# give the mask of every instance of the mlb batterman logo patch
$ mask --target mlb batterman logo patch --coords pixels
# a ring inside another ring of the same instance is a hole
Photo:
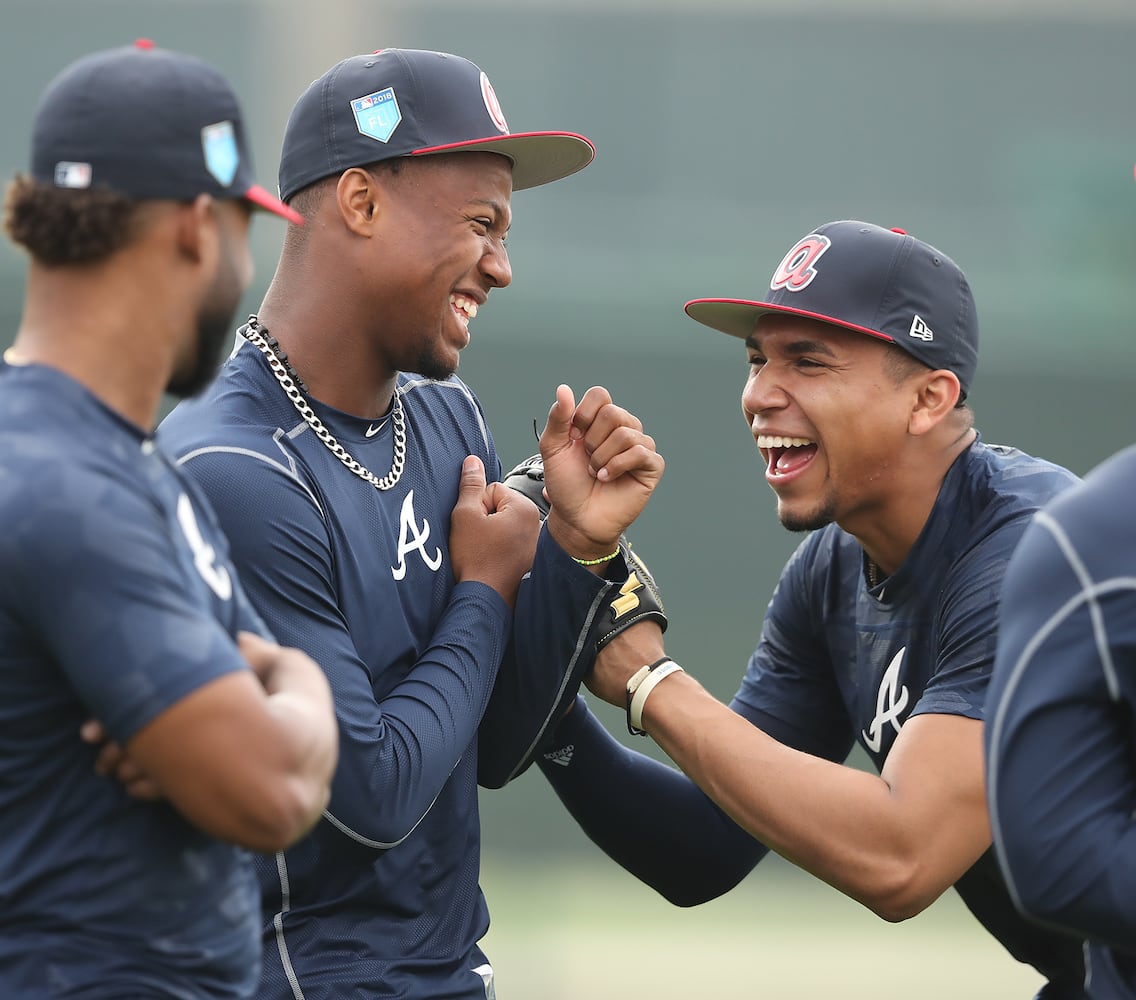
[[[770,283],[771,290],[785,289],[791,292],[800,291],[809,285],[817,275],[815,265],[831,245],[831,240],[826,236],[814,233],[803,238],[787,253],[775,271]]]
[[[401,111],[392,87],[381,91],[352,100],[351,105],[358,130],[362,134],[383,143],[387,143],[402,120]]]
[[[84,162],[61,161],[56,164],[54,172],[54,182],[56,187],[72,189],[85,189],[91,187],[92,177],[92,169],[91,164]]]
[[[211,175],[224,187],[231,185],[236,174],[239,161],[239,155],[232,123],[228,120],[206,126],[202,130],[202,141],[206,167]]]

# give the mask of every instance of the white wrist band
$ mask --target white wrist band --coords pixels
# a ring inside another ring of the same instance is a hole
[[[657,684],[673,673],[683,672],[683,667],[669,658],[665,658],[653,664],[644,666],[627,683],[627,721],[629,732],[634,735],[646,735],[643,725],[642,715],[647,698]]]

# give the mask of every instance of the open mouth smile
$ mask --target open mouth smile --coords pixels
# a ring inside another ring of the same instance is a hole
[[[459,294],[451,294],[449,300],[451,306],[461,322],[467,327],[470,321],[476,317],[478,310],[478,303],[471,298],[467,296]]]
[[[758,434],[756,438],[757,445],[767,462],[767,479],[781,479],[791,477],[800,472],[813,460],[817,451],[817,444],[811,439],[800,437]]]

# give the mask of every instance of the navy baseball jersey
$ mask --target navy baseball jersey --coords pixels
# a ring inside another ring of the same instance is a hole
[[[336,997],[354,991],[374,997],[491,997],[493,972],[477,943],[488,928],[487,909],[479,886],[478,727],[500,669],[531,668],[577,656],[598,603],[611,586],[577,565],[542,531],[532,572],[522,585],[514,615],[493,588],[474,582],[455,584],[447,543],[464,457],[480,456],[491,481],[501,470],[478,400],[458,378],[439,381],[399,375],[407,438],[406,468],[395,488],[381,491],[351,472],[301,418],[255,346],[242,340],[204,397],[182,403],[163,423],[158,437],[208,493],[227,535],[251,599],[280,640],[304,649],[324,667],[332,687],[340,729],[340,755],[328,811],[312,833],[286,852],[259,862],[265,921],[264,997]],[[364,420],[311,401],[320,420],[352,456],[380,477],[391,467],[394,446],[391,422]]]
[[[952,464],[919,539],[898,571],[874,588],[868,584],[864,551],[853,537],[833,523],[807,536],[786,565],[767,608],[761,637],[731,707],[781,743],[830,760],[843,762],[857,741],[881,768],[904,722],[913,714],[940,713],[983,719],[995,649],[998,594],[1006,563],[1035,509],[1077,481],[1068,471],[1013,450],[977,441]],[[618,861],[674,901],[689,905],[730,889],[767,853],[686,779],[669,768],[618,748],[579,700],[540,766],[559,795],[594,840]],[[1081,998],[1081,957],[1079,943],[1030,925],[1015,911],[990,850],[955,884],[968,907],[1017,959],[1032,964],[1050,980],[1046,1000]],[[562,766],[563,746],[571,744],[570,765]],[[649,837],[650,851],[635,849]],[[620,786],[629,804],[618,803]],[[673,864],[676,851],[685,864]]]
[[[133,801],[115,779],[95,774],[96,749],[80,740],[80,725],[95,717],[122,745],[177,701],[212,680],[247,667],[233,641],[238,629],[263,631],[227,560],[225,542],[206,502],[141,429],[123,420],[72,379],[49,367],[2,365],[0,373],[0,657],[0,995],[6,998],[248,997],[257,985],[260,952],[258,891],[249,853],[206,836],[167,803]]]
[[[1036,516],[1011,560],[1003,587],[999,641],[986,730],[988,786],[995,846],[1013,898],[1023,910],[1043,922],[1087,938],[1087,988],[1093,999],[1136,998],[1136,726],[1136,525],[1131,514],[1136,483],[1136,448],[1110,459]]]

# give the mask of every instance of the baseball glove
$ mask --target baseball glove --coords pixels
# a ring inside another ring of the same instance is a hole
[[[600,650],[618,634],[632,625],[645,619],[655,619],[665,632],[668,623],[659,589],[647,566],[634,550],[625,535],[620,535],[618,545],[628,571],[626,579],[609,602],[604,621],[597,630],[596,652]],[[547,515],[550,504],[544,492],[544,473],[542,456],[538,453],[519,463],[502,478],[504,484],[526,496],[536,504],[543,517]]]

